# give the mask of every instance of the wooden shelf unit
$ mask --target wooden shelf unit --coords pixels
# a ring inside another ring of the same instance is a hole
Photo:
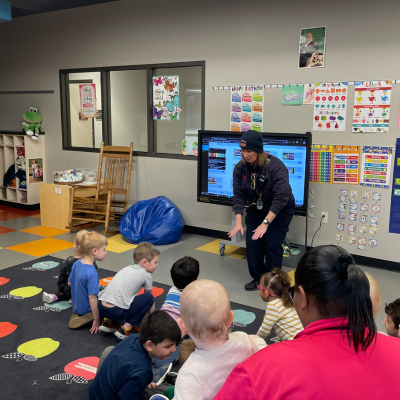
[[[39,186],[41,182],[29,183],[29,169],[28,160],[31,159],[41,158],[45,164],[45,137],[43,131],[39,136],[39,140],[35,141],[30,137],[22,132],[0,131],[0,200],[4,202],[9,202],[11,207],[13,203],[25,204],[27,205],[40,204]],[[25,151],[26,173],[26,189],[20,189],[18,177],[16,179],[16,187],[3,187],[3,177],[11,165],[15,164],[17,156],[17,147],[24,147]],[[43,165],[42,172],[45,181],[45,165]],[[21,200],[26,194],[26,201]]]

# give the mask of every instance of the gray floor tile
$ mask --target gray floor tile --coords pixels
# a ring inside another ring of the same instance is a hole
[[[0,226],[2,226],[13,229],[18,230],[26,229],[29,228],[42,225],[39,218],[31,217],[23,217],[25,218],[21,218],[5,221],[0,222]]]
[[[0,247],[4,247],[3,248],[21,244],[45,238],[42,236],[36,235],[24,232],[19,231],[15,231],[9,233],[0,235]]]
[[[20,264],[25,262],[30,261],[36,260],[36,257],[21,253],[6,249],[0,249],[0,270]]]

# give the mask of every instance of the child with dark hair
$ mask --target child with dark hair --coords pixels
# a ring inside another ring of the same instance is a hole
[[[257,333],[258,336],[264,339],[270,334],[272,328],[275,326],[277,342],[293,339],[295,335],[304,329],[302,325],[296,311],[293,306],[293,302],[289,294],[289,289],[291,285],[289,276],[282,269],[276,269],[266,273],[261,276],[260,283],[258,287],[260,297],[264,302],[268,302],[263,322]]]
[[[237,399],[264,399],[271,398],[271,392],[274,399],[324,399],[324,400],[376,398],[382,399],[389,398],[400,391],[399,371],[398,362],[400,358],[400,342],[384,335],[377,333],[374,319],[368,279],[349,253],[341,247],[333,245],[313,247],[300,260],[295,272],[295,285],[290,289],[295,309],[305,329],[292,340],[269,346],[237,365],[214,400]],[[295,371],[288,372],[288,361],[291,366],[296,366]],[[390,382],[390,385],[382,385],[382,382]]]
[[[176,322],[165,311],[157,310],[152,313],[145,316],[140,326],[140,334],[134,334],[129,336],[112,349],[105,359],[89,388],[89,399],[92,400],[139,400],[147,386],[154,387],[151,358],[156,357],[160,359],[166,359],[171,353],[175,351],[175,347],[181,339],[181,332]]]
[[[400,337],[400,298],[393,302],[385,305],[385,312],[387,316],[384,320],[385,325],[388,336]]]
[[[176,320],[180,317],[180,299],[183,289],[198,278],[199,274],[199,262],[195,259],[189,256],[185,256],[174,263],[171,269],[171,276],[174,286],[169,291],[166,297],[166,299],[161,309],[167,312],[170,316]]]

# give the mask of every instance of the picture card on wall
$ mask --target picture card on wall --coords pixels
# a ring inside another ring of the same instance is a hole
[[[317,87],[315,92],[316,92],[314,104],[313,129],[315,131],[345,131],[347,106],[348,88],[347,82],[343,82],[339,83],[324,83]]]
[[[181,112],[179,100],[179,75],[173,76],[152,76],[153,86],[153,120],[180,120],[180,112]]]
[[[354,133],[361,132],[374,132],[378,133],[383,132],[388,132],[389,128],[390,100],[391,97],[392,81],[376,81],[374,82],[355,82],[355,89],[354,106],[352,130]]]
[[[299,68],[320,68],[324,67],[325,57],[326,27],[317,27],[313,28],[305,28],[301,29],[300,33],[299,50]]]
[[[312,105],[314,104],[316,85],[314,84],[304,84],[303,95],[303,104],[306,105]]]
[[[282,87],[281,98],[281,105],[289,106],[292,105],[302,105],[303,103],[303,86],[302,84],[296,85],[285,85]]]

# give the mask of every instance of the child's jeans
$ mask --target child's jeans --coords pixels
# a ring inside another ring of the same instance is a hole
[[[126,310],[115,306],[111,308],[102,306],[102,301],[98,300],[98,308],[101,318],[107,318],[111,320],[116,322],[120,322],[124,321],[133,326],[139,327],[142,320],[154,303],[154,296],[148,292],[143,294],[135,296],[133,301],[130,306],[130,308]]]

